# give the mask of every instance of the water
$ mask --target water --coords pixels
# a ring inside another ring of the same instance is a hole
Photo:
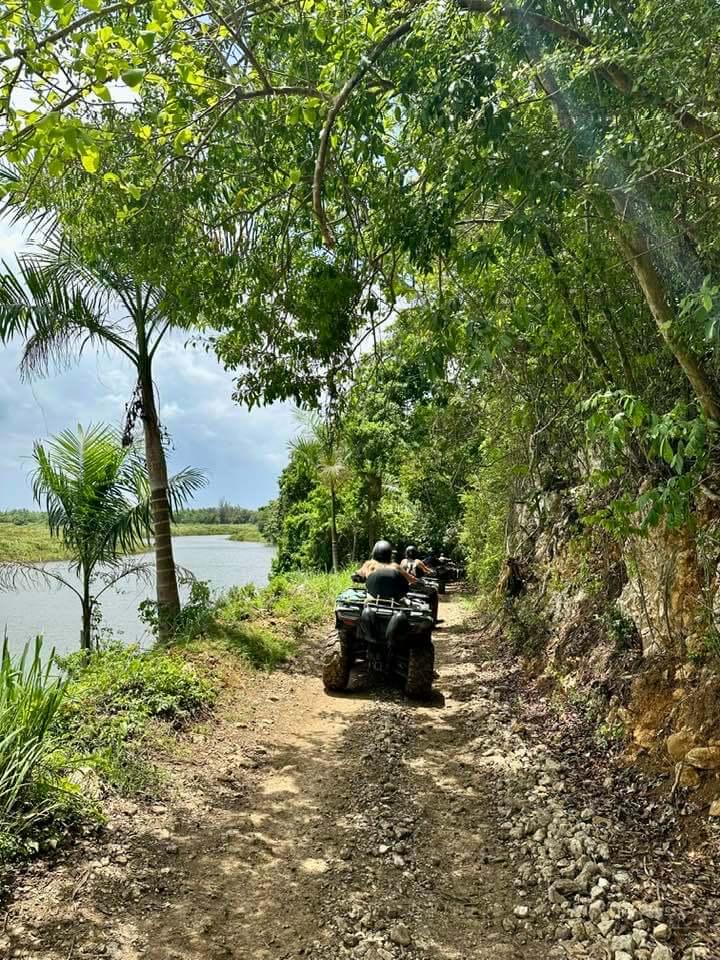
[[[6,627],[11,651],[18,652],[30,638],[42,633],[46,648],[54,647],[60,655],[79,649],[81,613],[79,599],[67,588],[42,585],[26,587],[11,593],[0,592],[0,636]],[[176,563],[194,574],[197,579],[209,581],[213,591],[220,592],[233,586],[253,583],[260,588],[267,583],[275,548],[262,543],[231,541],[228,536],[188,536],[173,539]],[[111,628],[115,636],[127,643],[146,642],[150,639],[138,616],[138,605],[146,597],[154,598],[154,585],[135,577],[128,577],[115,588],[108,590],[102,597],[103,626]],[[64,561],[46,564],[47,569],[68,576],[70,566]]]

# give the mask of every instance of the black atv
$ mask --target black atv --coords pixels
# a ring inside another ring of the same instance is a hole
[[[347,689],[351,671],[359,673],[368,685],[376,680],[401,686],[410,699],[425,700],[431,698],[434,673],[434,647],[432,641],[433,615],[426,595],[410,591],[407,604],[369,598],[364,587],[359,585],[346,590],[337,598],[335,610],[336,632],[329,642],[325,654],[323,668],[323,683],[327,691],[342,691]],[[405,614],[402,636],[389,643],[388,638],[393,620],[399,614]]]

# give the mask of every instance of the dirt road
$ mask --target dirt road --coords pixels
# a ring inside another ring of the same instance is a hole
[[[437,639],[439,667],[438,694],[430,705],[414,705],[391,693],[329,697],[323,693],[310,657],[287,672],[248,678],[215,721],[184,739],[172,762],[173,798],[163,805],[113,804],[107,833],[78,845],[54,864],[36,864],[19,884],[0,936],[0,955],[58,960],[97,956],[119,960],[256,960],[278,958],[404,960],[532,960],[566,956],[631,958],[712,957],[720,954],[673,952],[662,902],[635,877],[617,874],[607,842],[612,830],[591,812],[570,813],[561,767],[542,746],[526,736],[517,715],[517,674],[502,661],[488,658],[479,633],[466,623],[460,601],[444,604],[446,624]]]

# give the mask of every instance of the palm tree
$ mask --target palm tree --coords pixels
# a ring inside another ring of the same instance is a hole
[[[122,556],[147,543],[151,530],[151,495],[144,463],[134,446],[124,446],[118,434],[107,426],[97,425],[86,429],[68,430],[44,444],[37,442],[34,447],[33,495],[37,503],[46,509],[51,534],[60,538],[71,556],[71,570],[78,576],[76,581],[40,564],[18,561],[0,565],[0,587],[13,588],[19,577],[57,582],[74,592],[80,600],[82,609],[81,648],[91,650],[93,617],[101,596],[126,576],[148,574],[152,566],[141,560],[125,560]],[[187,469],[169,481],[170,499],[179,507],[205,480],[197,470]],[[102,583],[101,589],[95,589],[99,579]]]
[[[155,556],[157,605],[161,623],[166,624],[180,612],[180,602],[171,535],[171,518],[167,466],[153,382],[153,360],[164,337],[172,325],[168,297],[162,288],[138,282],[118,272],[109,261],[99,259],[89,264],[69,241],[50,237],[47,242],[19,256],[15,272],[5,262],[0,280],[0,343],[19,335],[26,340],[20,367],[22,377],[46,374],[50,366],[63,367],[80,356],[88,345],[110,347],[131,361],[137,376],[136,395],[129,407],[128,422],[130,429],[139,415],[143,425],[147,473],[150,487]]]
[[[339,558],[337,524],[337,499],[339,490],[348,477],[349,471],[337,441],[336,433],[331,424],[322,420],[316,413],[300,417],[306,431],[290,442],[290,448],[294,455],[310,464],[317,472],[321,482],[329,492],[330,502],[330,521],[332,568],[335,574],[339,570]]]

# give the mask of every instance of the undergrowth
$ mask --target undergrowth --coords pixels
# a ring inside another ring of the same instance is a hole
[[[344,571],[337,574],[308,574],[299,572],[279,575],[272,578],[267,586],[259,590],[253,585],[234,588],[219,600],[215,611],[217,626],[231,649],[253,666],[270,668],[291,656],[312,627],[328,620],[333,612],[335,599],[342,590],[350,585],[350,573]]]
[[[68,676],[67,692],[60,713],[60,720],[66,740],[78,760],[82,758],[91,765],[109,788],[121,794],[156,794],[161,786],[161,775],[149,756],[167,727],[180,727],[210,705],[215,698],[215,689],[191,664],[160,649],[145,652],[113,643],[106,649],[87,655],[76,653],[58,662]]]
[[[38,638],[33,648],[27,647],[19,658],[11,658],[5,638],[0,665],[0,862],[28,855],[44,846],[54,844],[58,835],[82,818],[90,809],[68,776],[69,766],[62,744],[57,720],[67,696],[67,682],[52,676],[50,667],[41,661],[41,643]]]

